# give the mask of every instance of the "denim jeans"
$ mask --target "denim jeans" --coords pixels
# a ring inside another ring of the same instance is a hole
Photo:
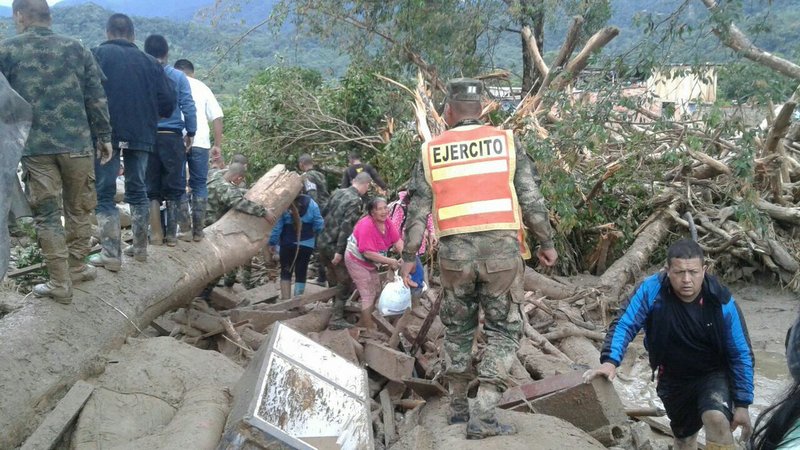
[[[149,156],[149,151],[126,149],[123,151],[125,174],[125,201],[131,205],[148,205],[145,177]],[[97,158],[94,163],[95,167],[97,201],[96,214],[113,214],[116,210],[114,199],[116,191],[116,182],[120,166],[120,149],[115,149],[110,161],[102,166]]]
[[[156,138],[156,146],[148,161],[146,174],[147,186],[147,195],[150,200],[166,200],[173,201],[180,200],[186,191],[186,185],[184,167],[186,163],[186,155],[183,137],[180,133],[166,133],[159,131]]]
[[[207,182],[209,166],[209,148],[196,147],[192,146],[190,153],[187,155],[187,159],[189,174],[189,179],[188,184],[194,197],[208,198]]]

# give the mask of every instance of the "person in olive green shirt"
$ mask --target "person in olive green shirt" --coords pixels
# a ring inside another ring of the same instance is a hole
[[[96,205],[93,156],[96,148],[103,164],[111,157],[111,131],[106,96],[101,82],[102,74],[90,52],[78,40],[52,33],[50,10],[45,0],[14,0],[11,12],[19,35],[0,41],[0,71],[7,79],[12,88],[31,104],[33,111],[33,124],[23,152],[22,160],[27,197],[33,212],[39,243],[50,277],[48,282],[34,286],[33,293],[39,297],[49,297],[65,305],[72,301],[72,283],[93,279],[97,270],[83,262],[90,250],[91,214]],[[65,225],[60,224],[63,215]]]

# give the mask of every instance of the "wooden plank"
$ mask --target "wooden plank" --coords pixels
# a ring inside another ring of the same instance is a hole
[[[64,432],[73,422],[94,390],[94,386],[79,379],[72,387],[64,397],[48,415],[38,428],[25,442],[21,449],[24,450],[48,450],[54,448],[59,442]]]
[[[258,304],[278,297],[279,293],[276,286],[270,283],[251,289],[245,291],[240,294],[239,297],[242,303],[252,305]]]
[[[393,335],[395,332],[395,328],[388,321],[384,316],[379,313],[376,308],[372,315],[376,323],[378,329],[382,332],[389,336]]]
[[[276,311],[246,310],[233,309],[229,311],[229,317],[234,322],[241,322],[247,319],[255,331],[261,332],[271,325],[276,322],[293,318],[298,316],[300,313],[289,311]]]
[[[391,401],[389,393],[387,389],[383,389],[379,394],[383,417],[384,428],[385,446],[388,448],[395,439],[396,430],[395,432],[394,413],[394,407]]]
[[[315,293],[298,297],[294,299],[282,302],[272,305],[266,305],[259,309],[265,311],[285,311],[296,308],[319,301],[324,301],[334,297],[339,291],[340,287],[334,287],[332,288],[328,288]]]
[[[447,392],[441,384],[435,381],[419,378],[404,378],[403,382],[417,394],[422,398],[439,397],[437,396],[447,395]]]
[[[505,392],[498,405],[499,408],[508,409],[523,403],[549,394],[576,386],[583,383],[583,374],[580,370],[564,374],[553,376],[527,384],[511,388]]]

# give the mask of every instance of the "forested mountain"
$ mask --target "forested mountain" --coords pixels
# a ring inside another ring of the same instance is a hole
[[[279,0],[232,0],[221,2],[223,6],[214,9],[215,0],[183,0],[179,1],[149,0],[62,0],[53,9],[54,27],[57,31],[80,39],[89,46],[95,46],[104,40],[104,23],[111,12],[124,12],[134,17],[139,46],[148,34],[157,33],[165,35],[171,46],[170,59],[187,58],[195,63],[199,75],[217,91],[226,94],[236,93],[259,71],[271,65],[301,66],[318,70],[326,79],[344,74],[349,59],[342,49],[319,41],[286,25],[275,34],[267,24],[250,33],[235,46],[236,42],[255,24],[267,18]],[[620,27],[620,35],[603,51],[609,54],[634,55],[649,38],[651,46],[650,57],[663,61],[692,63],[701,62],[724,62],[731,59],[732,53],[707,32],[697,33],[700,24],[707,20],[708,14],[700,0],[611,0],[608,24]],[[791,0],[744,0],[739,15],[734,17],[736,23],[764,49],[789,58],[797,54],[800,41],[800,12]],[[563,39],[571,18],[562,8],[563,2],[553,2],[556,6],[547,11],[545,29],[545,58],[557,51]],[[519,35],[508,31],[495,44],[491,65],[519,73],[521,63]],[[664,27],[679,8],[682,23],[678,38],[665,45],[653,43],[654,37],[645,35],[644,31],[653,26]],[[0,33],[11,34],[14,30],[9,18],[0,19]],[[229,7],[233,4],[241,4],[242,12]],[[0,6],[0,15],[10,10]]]

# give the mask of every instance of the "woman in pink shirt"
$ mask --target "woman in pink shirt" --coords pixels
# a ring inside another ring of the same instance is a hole
[[[401,253],[403,248],[403,242],[397,229],[392,222],[388,220],[388,211],[386,199],[375,197],[367,205],[367,215],[357,222],[351,235],[348,240],[347,248],[344,259],[349,273],[360,295],[362,304],[361,318],[356,326],[367,328],[375,328],[372,316],[375,307],[375,301],[381,289],[380,279],[378,273],[378,265],[387,264],[391,270],[398,270],[401,261],[386,256],[389,249],[393,248],[396,253]]]

